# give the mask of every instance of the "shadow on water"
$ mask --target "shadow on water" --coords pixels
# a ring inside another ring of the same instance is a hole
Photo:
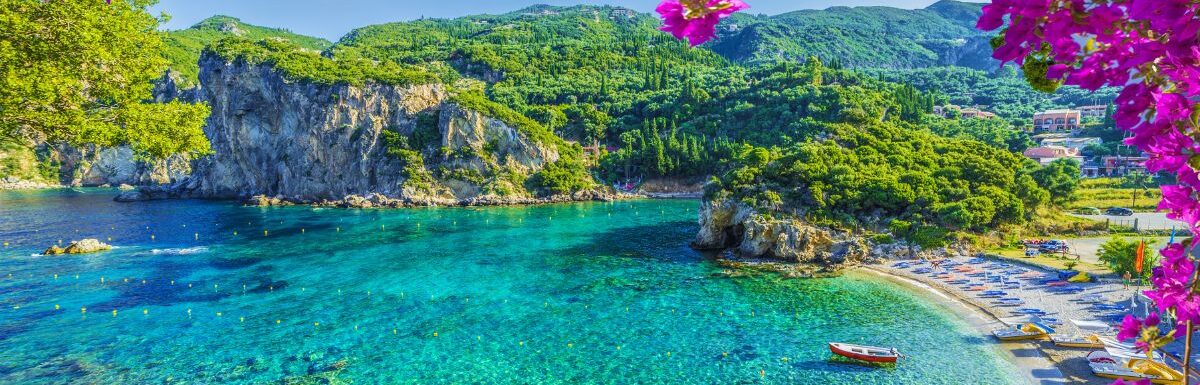
[[[627,227],[614,228],[594,233],[591,241],[562,249],[558,253],[562,255],[611,255],[635,258],[644,258],[664,262],[672,262],[693,263],[701,259],[700,253],[691,250],[687,245],[693,238],[698,228],[695,223],[686,221],[673,221]]]

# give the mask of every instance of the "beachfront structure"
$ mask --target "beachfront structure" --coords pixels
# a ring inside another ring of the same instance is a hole
[[[1080,112],[1081,118],[1103,119],[1105,115],[1106,109],[1109,107],[1106,105],[1090,105],[1086,106],[1081,106],[1074,108]]]
[[[1042,146],[1060,146],[1081,151],[1088,146],[1093,144],[1098,145],[1102,144],[1102,139],[1095,137],[1063,137],[1061,138],[1047,138],[1043,139],[1038,143]]]
[[[1072,131],[1078,129],[1080,124],[1081,116],[1080,112],[1076,110],[1062,109],[1057,110],[1050,110],[1037,113],[1033,115],[1033,126],[1035,131],[1053,131],[1057,132],[1064,131]]]
[[[1073,159],[1082,164],[1083,160],[1079,150],[1060,146],[1043,146],[1026,149],[1024,155],[1029,158],[1038,161],[1040,164],[1045,165],[1059,159]]]

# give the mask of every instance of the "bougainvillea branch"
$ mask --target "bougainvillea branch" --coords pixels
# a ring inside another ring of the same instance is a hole
[[[749,8],[747,4],[741,0],[665,0],[656,9],[663,19],[664,24],[661,30],[670,33],[678,39],[682,40],[686,39],[691,46],[697,46],[715,37],[715,29],[720,20],[736,12]]]
[[[995,0],[985,6],[977,28],[1001,31],[993,42],[995,59],[1020,64],[1035,87],[1051,89],[1059,84],[1075,85],[1090,90],[1106,87],[1120,87],[1114,118],[1117,127],[1132,134],[1125,142],[1143,151],[1149,158],[1145,165],[1148,171],[1168,173],[1176,178],[1178,184],[1162,186],[1163,198],[1158,207],[1171,218],[1185,223],[1192,234],[1198,234],[1200,215],[1200,179],[1196,170],[1200,167],[1200,133],[1196,103],[1200,94],[1200,22],[1197,18],[1198,3],[1190,0]],[[1161,314],[1172,314],[1175,322],[1168,333],[1161,333],[1157,313],[1141,320],[1129,315],[1123,323],[1120,338],[1138,338],[1138,347],[1148,350],[1162,346],[1174,337],[1185,336],[1200,319],[1200,298],[1197,294],[1196,266],[1191,254],[1192,241],[1171,245],[1162,250],[1162,264],[1153,270],[1152,281],[1154,288],[1145,293],[1155,304]]]

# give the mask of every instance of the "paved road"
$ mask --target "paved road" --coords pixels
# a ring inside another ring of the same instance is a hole
[[[1064,240],[1069,244],[1071,254],[1078,255],[1082,261],[1102,265],[1098,258],[1098,250],[1102,244],[1112,237],[1104,237],[1076,238]],[[1153,250],[1164,246],[1169,238],[1165,237],[1146,237],[1147,241],[1153,240],[1155,241]],[[1135,239],[1132,237],[1126,237],[1126,239]]]
[[[1169,230],[1173,228],[1184,228],[1182,222],[1167,219],[1166,214],[1159,212],[1153,212],[1151,213],[1136,213],[1131,216],[1086,215],[1073,215],[1078,217],[1090,219],[1103,222],[1107,219],[1111,224],[1116,225],[1132,226],[1134,219],[1137,219],[1140,230]]]

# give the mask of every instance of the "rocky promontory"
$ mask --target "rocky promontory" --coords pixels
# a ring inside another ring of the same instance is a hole
[[[772,265],[795,276],[813,276],[833,274],[843,269],[867,261],[871,258],[871,249],[866,240],[859,236],[832,228],[811,225],[799,219],[789,218],[777,218],[763,214],[745,204],[731,201],[706,201],[701,204],[699,219],[700,229],[691,246],[696,249],[721,251],[724,259],[734,262]]]

